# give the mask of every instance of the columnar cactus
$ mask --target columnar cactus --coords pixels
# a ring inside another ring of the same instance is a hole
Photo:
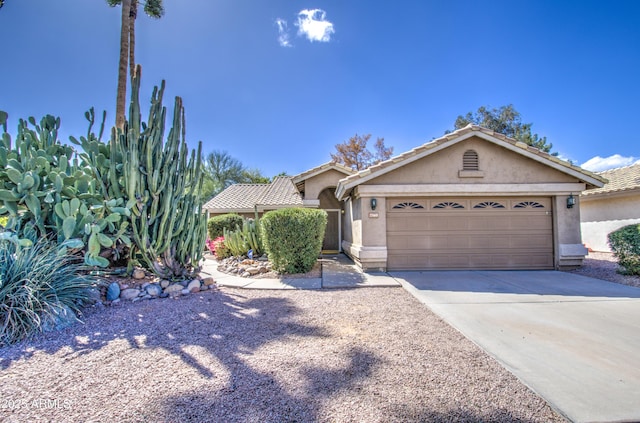
[[[142,123],[139,102],[139,94],[141,70],[139,65],[132,84],[131,103],[128,122],[124,125],[124,130],[112,129],[110,146],[111,150],[122,157],[122,181],[123,195],[128,200],[126,208],[131,210],[132,239],[145,265],[161,277],[178,279],[192,276],[199,271],[199,262],[202,257],[206,235],[206,217],[201,212],[202,203],[198,195],[202,183],[201,172],[201,144],[190,154],[185,140],[184,111],[181,98],[176,97],[174,109],[173,125],[165,141],[165,128],[166,108],[162,106],[164,83],[154,89],[147,123]]]

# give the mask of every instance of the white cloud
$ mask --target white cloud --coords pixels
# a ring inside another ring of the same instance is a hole
[[[605,158],[598,156],[591,158],[581,165],[582,168],[595,172],[599,172],[610,169],[626,166],[637,163],[640,163],[640,159],[636,157],[631,156],[629,157],[625,157],[618,154],[615,154]]]
[[[326,12],[320,9],[315,9],[311,10],[305,9],[298,13],[297,21],[295,24],[298,28],[298,35],[305,36],[309,41],[328,42],[330,41],[331,36],[335,31],[332,23],[326,20]]]
[[[281,47],[293,47],[290,41],[290,37],[288,31],[288,25],[286,20],[279,18],[275,22],[278,27],[278,34],[279,32],[278,41]]]

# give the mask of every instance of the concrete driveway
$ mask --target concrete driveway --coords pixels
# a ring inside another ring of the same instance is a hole
[[[406,289],[446,321],[480,346],[566,417],[575,422],[603,422],[640,421],[640,289],[567,273],[551,271],[431,271],[427,272],[390,272]]]

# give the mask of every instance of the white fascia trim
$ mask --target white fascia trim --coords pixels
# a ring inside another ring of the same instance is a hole
[[[450,195],[466,196],[489,195],[496,195],[500,196],[524,194],[567,195],[571,193],[577,194],[584,190],[585,183],[539,183],[535,184],[419,184],[397,185],[363,185],[358,188],[358,196],[362,197],[379,196],[392,197]]]
[[[509,150],[517,153],[569,175],[577,178],[597,187],[603,187],[604,183],[579,171],[567,167],[546,158],[540,156],[526,149],[501,140],[479,131],[477,132],[469,132],[451,140],[417,154],[374,172],[346,184],[339,183],[336,191],[336,195],[338,199],[342,200],[345,192],[356,186],[427,156],[474,136],[484,139]]]
[[[336,191],[336,197],[342,201],[344,193],[354,187],[406,165],[448,147],[452,143],[444,143],[442,144],[410,157],[399,161],[376,172],[373,172],[363,177],[346,184],[343,184],[341,179],[338,184]],[[460,139],[454,142],[468,138],[468,136],[462,136]]]
[[[318,169],[308,174],[304,174],[307,172],[304,172],[291,178],[292,182],[295,184],[306,180],[323,173],[329,170],[335,170],[348,176],[354,173],[347,173],[346,170],[334,165],[327,166],[322,164]]]
[[[476,133],[477,136],[501,146],[511,151],[518,153],[538,162],[548,166],[568,175],[575,177],[599,188],[604,186],[604,183],[590,176],[572,168],[567,167],[554,161],[538,155],[522,147],[506,142],[483,133]]]

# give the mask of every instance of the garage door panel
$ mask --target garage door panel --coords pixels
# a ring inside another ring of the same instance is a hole
[[[478,204],[479,200],[454,198],[428,202],[423,199],[414,200],[420,204],[451,203],[465,204],[466,208],[436,209],[425,208],[408,212],[389,210],[387,218],[388,269],[461,269],[465,268],[498,269],[548,269],[554,266],[552,218],[550,207],[551,201],[547,198],[504,199],[495,201],[508,206],[501,208],[469,208],[468,204]]]

